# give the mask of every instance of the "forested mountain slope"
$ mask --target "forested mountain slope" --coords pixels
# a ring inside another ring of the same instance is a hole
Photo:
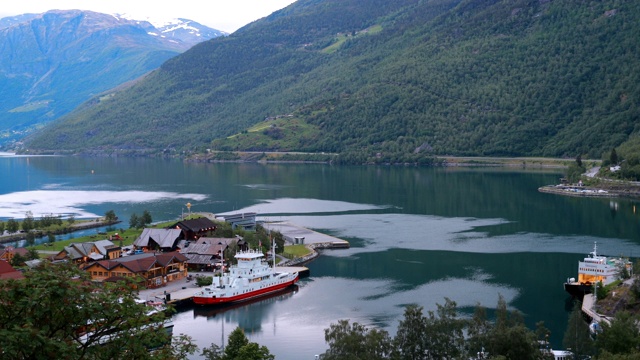
[[[285,150],[338,152],[355,159],[376,154],[396,161],[435,154],[513,156],[538,155],[599,157],[639,131],[640,39],[640,3],[630,0],[589,2],[530,0],[501,1],[493,0],[301,0],[226,37],[205,42],[170,60],[133,87],[85,106],[28,140],[30,150],[108,151],[122,149],[158,151],[201,150],[217,146],[232,147],[235,139],[252,135],[245,130],[271,117],[280,117],[259,134],[271,136],[273,142],[250,142],[252,150]],[[287,130],[288,120],[296,124],[293,132]],[[295,131],[302,122],[305,131]],[[219,140],[238,133],[234,138]]]

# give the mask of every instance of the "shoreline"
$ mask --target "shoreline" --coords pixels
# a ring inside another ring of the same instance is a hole
[[[82,222],[77,224],[73,224],[69,227],[59,230],[51,231],[51,233],[55,235],[59,235],[71,233],[77,231],[113,225],[123,222],[119,220],[110,222],[106,221],[97,221],[97,218],[95,221],[91,220],[92,221]],[[2,244],[16,241],[25,240],[27,235],[26,231],[11,234],[0,236],[0,244]],[[39,231],[34,231],[36,238],[41,238],[48,235],[48,231],[37,230]]]
[[[565,196],[582,197],[618,198],[640,198],[640,187],[630,185],[626,186],[622,186],[622,188],[615,188],[604,186],[600,187],[592,186],[580,186],[558,185],[547,185],[537,188],[539,192]]]
[[[277,164],[281,163],[304,164],[333,164],[333,157],[341,155],[336,153],[310,153],[279,151],[215,151],[221,153],[234,154],[235,158],[216,158],[209,156],[211,154],[197,154],[181,157],[174,157],[188,163],[248,163]],[[465,156],[438,155],[430,155],[436,162],[427,166],[466,166],[473,167],[477,166],[498,167],[555,168],[566,168],[576,160],[572,158],[551,158],[531,156],[517,157]],[[0,156],[13,157],[49,156],[113,157],[115,153],[93,152],[77,153],[69,151],[62,151],[45,150],[38,152],[33,152],[29,154],[10,152],[0,152]],[[150,154],[148,150],[134,151],[129,150],[119,155],[133,157],[166,158],[175,156],[158,156],[158,154]],[[307,156],[323,156],[327,159],[308,159],[303,158],[293,159],[281,159],[282,155]],[[360,164],[363,165],[404,166],[423,166],[412,163],[398,162],[400,163],[370,164]],[[595,166],[602,161],[597,159],[584,159],[583,162]]]
[[[548,185],[538,188],[538,192],[561,195],[579,197],[617,197],[617,195],[609,192],[605,190],[594,188],[582,186],[551,185]]]

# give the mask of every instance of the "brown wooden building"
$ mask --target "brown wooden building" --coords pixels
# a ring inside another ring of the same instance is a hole
[[[183,278],[187,276],[187,257],[177,252],[170,252],[168,253],[146,253],[122,257],[117,259],[97,261],[84,267],[84,270],[88,272],[93,280],[98,281],[110,281],[125,278],[129,278],[135,280],[143,280],[146,287],[150,288],[159,287],[169,282]]]
[[[13,258],[16,254],[19,254],[24,257],[28,254],[28,250],[24,248],[14,248],[13,246],[9,246],[4,248],[0,248],[0,260],[4,260],[10,263]]]
[[[122,253],[121,248],[108,240],[100,240],[95,242],[73,243],[71,244],[55,255],[50,258],[53,261],[67,260],[79,264],[86,264],[96,261],[112,259],[116,259],[120,257]]]

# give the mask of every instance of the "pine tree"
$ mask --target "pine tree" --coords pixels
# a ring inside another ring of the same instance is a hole
[[[132,213],[130,217],[129,223],[129,227],[132,228],[138,228],[139,222],[138,214]]]
[[[577,356],[593,354],[593,342],[590,336],[588,324],[584,320],[582,316],[582,303],[578,301],[574,305],[574,307],[570,315],[563,340],[563,346],[568,349],[571,349]]]
[[[427,334],[427,324],[422,312],[423,308],[415,305],[410,305],[405,308],[404,319],[400,321],[394,340],[394,348],[397,353],[396,356],[400,358],[417,359],[423,356],[428,351],[425,337]]]
[[[611,151],[610,156],[610,163],[613,165],[617,165],[618,163],[618,158],[617,153],[614,147]]]

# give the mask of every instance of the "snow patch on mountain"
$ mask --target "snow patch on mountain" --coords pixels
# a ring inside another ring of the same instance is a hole
[[[207,39],[219,36],[225,36],[229,34],[226,32],[210,28],[200,24],[192,20],[180,18],[168,18],[164,19],[147,17],[136,16],[132,14],[125,13],[123,14],[113,14],[113,16],[119,19],[125,19],[131,21],[143,21],[147,22],[162,33],[160,34],[172,34],[178,32],[186,32],[194,36],[203,37]],[[159,34],[154,32],[148,32],[152,35],[159,36]]]

